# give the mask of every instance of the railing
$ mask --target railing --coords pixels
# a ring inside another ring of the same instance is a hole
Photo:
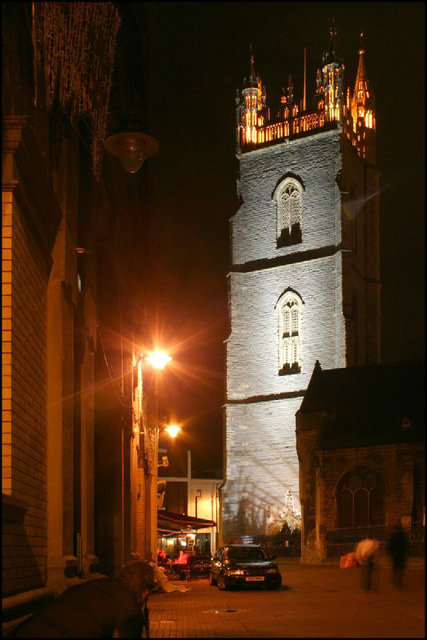
[[[389,537],[394,527],[385,525],[374,525],[370,526],[346,528],[331,530],[327,532],[326,536],[327,558],[337,557],[344,553],[353,552],[357,543],[367,537],[371,537],[380,541],[383,548],[386,547]],[[425,539],[425,525],[421,522],[416,522],[402,527],[409,545],[407,554],[411,557],[425,557],[425,551],[424,543]]]
[[[283,140],[295,136],[304,132],[319,130],[331,124],[336,125],[336,120],[331,123],[325,120],[325,115],[323,111],[306,112],[300,115],[297,115],[275,122],[256,127],[256,143],[251,134],[249,139],[246,138],[246,127],[242,122],[238,127],[238,139],[239,147],[243,150],[248,147],[252,148],[257,145],[278,140]]]
[[[300,557],[301,553],[301,549],[300,532],[298,531],[288,537],[288,539],[278,540],[277,536],[271,536],[261,535],[253,537],[253,542],[261,545],[270,556],[287,557]]]

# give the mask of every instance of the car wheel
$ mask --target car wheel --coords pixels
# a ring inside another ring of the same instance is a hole
[[[217,581],[213,578],[212,572],[209,577],[209,583],[211,586],[215,586],[217,585]]]
[[[217,581],[217,585],[220,591],[221,590],[225,590],[227,589],[227,585],[225,579],[226,578],[222,575],[219,575]]]

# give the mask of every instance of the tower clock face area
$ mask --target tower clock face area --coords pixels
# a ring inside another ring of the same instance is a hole
[[[379,286],[372,285],[378,278],[378,203],[376,195],[364,200],[363,195],[378,188],[378,173],[372,163],[366,164],[366,156],[373,153],[373,97],[369,104],[370,114],[355,127],[361,138],[354,137],[354,119],[363,112],[352,107],[357,101],[366,100],[367,80],[361,52],[357,82],[353,102],[349,90],[344,100],[342,66],[331,47],[318,74],[315,109],[307,112],[295,99],[292,86],[284,95],[282,117],[269,123],[265,90],[251,60],[251,73],[237,105],[240,206],[231,220],[232,264],[229,276],[229,302],[231,330],[227,343],[226,462],[227,473],[223,496],[224,537],[276,533],[285,522],[293,526],[300,523],[299,465],[296,451],[295,417],[309,383],[317,359],[326,370],[377,360],[378,354]],[[364,202],[354,216],[355,201]]]

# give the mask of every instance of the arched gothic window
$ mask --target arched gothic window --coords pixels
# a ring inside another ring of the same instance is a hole
[[[302,186],[295,178],[286,178],[283,182],[276,196],[277,216],[277,247],[298,243],[302,241],[301,225],[302,221]]]
[[[292,292],[286,292],[278,307],[279,313],[279,374],[296,373],[300,372],[301,356],[301,310],[302,302],[298,295]]]
[[[385,498],[385,489],[384,484],[379,474],[370,468],[362,466],[358,466],[351,470],[341,479],[336,491],[338,522],[338,527],[342,528],[346,528],[358,526],[377,525],[384,524]]]

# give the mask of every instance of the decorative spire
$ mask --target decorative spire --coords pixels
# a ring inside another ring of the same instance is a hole
[[[365,35],[363,31],[362,31],[359,36],[359,44],[360,42],[359,50],[359,54],[364,53],[365,49],[365,44],[364,39],[365,41]]]
[[[335,19],[333,16],[332,21],[332,23],[330,29],[331,42],[330,45],[330,53],[331,57],[334,57],[335,47],[335,38],[337,34],[337,32],[335,23]]]
[[[357,71],[353,96],[353,102],[352,106],[356,109],[356,105],[360,105],[364,106],[369,97],[368,82],[364,58],[365,51],[364,38],[364,34],[362,31],[360,35],[359,58],[358,69]]]
[[[254,66],[254,55],[252,45],[250,45],[250,80],[255,83],[257,82],[257,79]]]
[[[266,91],[262,84],[261,79],[255,72],[254,59],[254,55],[252,45],[250,45],[250,72],[249,77],[245,78],[240,101],[236,99],[238,129],[238,146],[245,144],[256,144],[258,141],[258,127],[264,125],[268,112],[266,108]]]
[[[293,84],[292,75],[288,75],[288,79],[287,96],[288,104],[291,105],[293,104],[294,100],[293,90],[294,86]]]
[[[329,64],[335,61],[335,39],[337,35],[337,31],[335,23],[335,18],[333,17],[329,32],[330,34],[330,48],[329,52],[324,54],[323,59],[324,64]]]
[[[332,18],[332,23],[329,31],[330,35],[330,48],[329,52],[323,55],[322,81],[320,84],[318,77],[316,92],[320,98],[322,92],[325,100],[321,99],[317,102],[324,110],[326,122],[339,121],[342,115],[343,99],[343,76],[344,66],[341,60],[336,56],[335,49],[335,39],[337,35],[337,31],[334,18]]]
[[[369,82],[365,65],[365,50],[364,33],[360,33],[359,52],[359,61],[351,104],[351,114],[353,134],[358,135],[355,145],[360,156],[369,160],[375,163],[375,142],[374,133],[376,128],[375,113],[375,102],[373,94],[369,87]]]

